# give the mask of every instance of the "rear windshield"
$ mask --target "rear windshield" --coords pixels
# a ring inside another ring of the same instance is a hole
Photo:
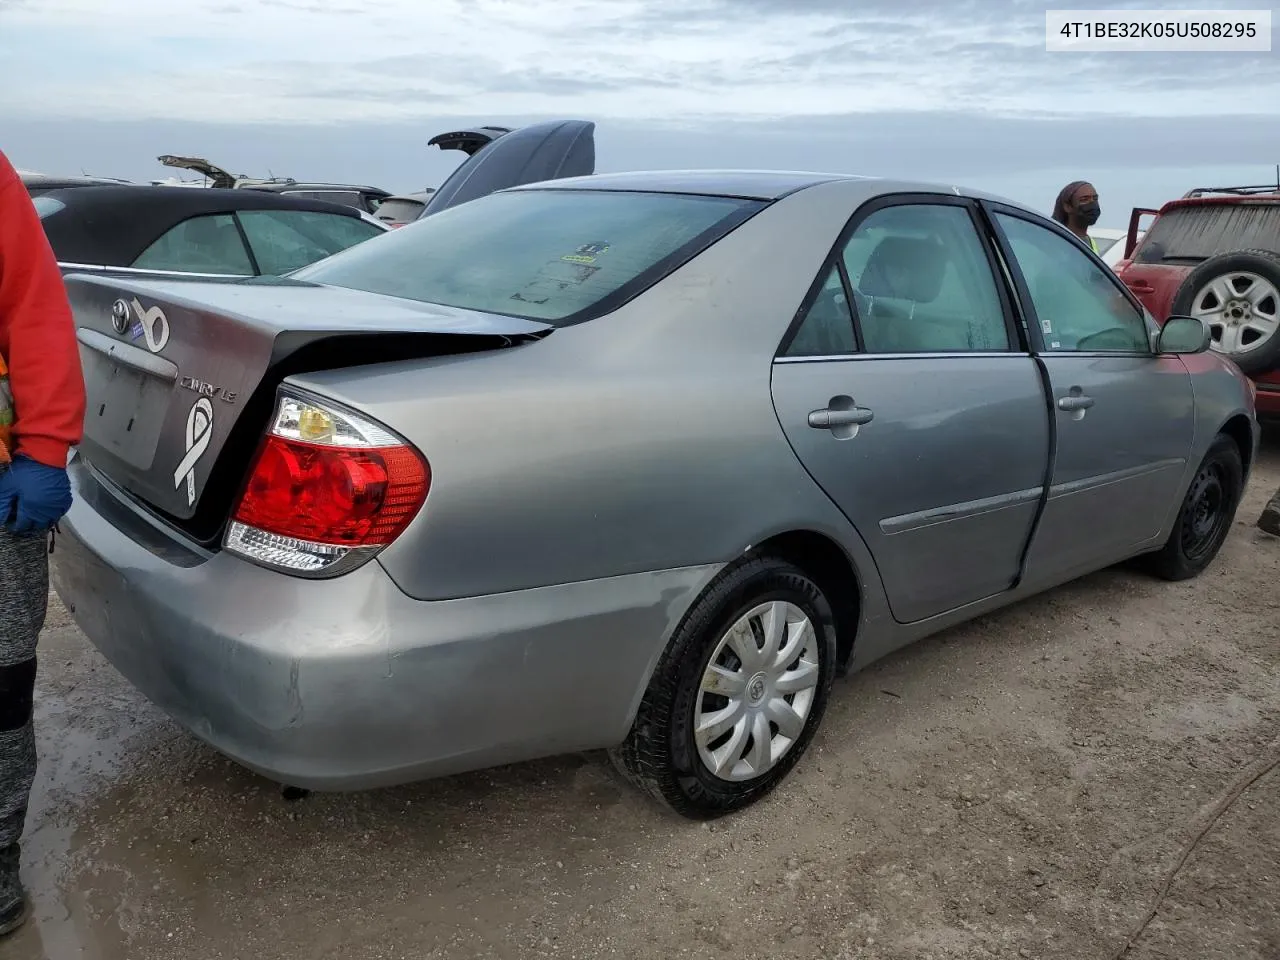
[[[1133,255],[1137,262],[1158,262],[1162,260],[1202,260],[1229,251],[1251,249],[1280,249],[1280,203],[1243,203],[1234,202],[1172,208],[1156,218]]]
[[[452,207],[291,274],[292,278],[421,301],[565,325],[584,320],[614,308],[699,252],[763,206],[760,202],[725,197],[558,189],[524,190],[493,194]]]

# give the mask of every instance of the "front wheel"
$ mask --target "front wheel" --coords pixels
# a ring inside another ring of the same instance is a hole
[[[1209,566],[1220,550],[1231,528],[1243,491],[1243,464],[1238,446],[1230,437],[1219,435],[1208,450],[1189,486],[1169,537],[1161,551],[1152,556],[1153,571],[1160,577],[1173,581],[1194,578]]]
[[[748,561],[724,572],[692,608],[659,661],[626,741],[610,753],[616,766],[633,783],[680,814],[693,819],[711,819],[749,806],[774,788],[799,761],[821,721],[834,677],[837,649],[833,610],[821,588],[799,568],[780,559],[766,557]]]

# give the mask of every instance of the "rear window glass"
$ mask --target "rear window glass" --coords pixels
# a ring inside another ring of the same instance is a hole
[[[1155,219],[1135,253],[1134,259],[1143,262],[1157,262],[1161,260],[1202,260],[1231,250],[1280,248],[1280,203],[1224,203],[1173,208]]]
[[[292,274],[293,278],[460,308],[516,316],[539,321],[572,323],[609,308],[607,301],[635,295],[762,207],[760,202],[732,198],[648,193],[563,190],[525,190],[489,195],[437,213]]]

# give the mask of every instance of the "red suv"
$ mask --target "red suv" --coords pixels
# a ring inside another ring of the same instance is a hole
[[[1201,318],[1212,331],[1212,347],[1232,359],[1256,384],[1258,415],[1280,416],[1280,183],[1271,185],[1196,189],[1156,210],[1136,208],[1131,216],[1124,258],[1114,267],[1117,274],[1145,305],[1159,324],[1175,314]],[[1136,242],[1141,218],[1155,215],[1140,242]]]

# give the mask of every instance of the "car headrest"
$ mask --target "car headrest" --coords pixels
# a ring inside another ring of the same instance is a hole
[[[868,297],[887,297],[922,302],[932,302],[939,294],[949,258],[943,245],[934,239],[890,236],[880,241],[869,257],[859,281],[858,291]]]

